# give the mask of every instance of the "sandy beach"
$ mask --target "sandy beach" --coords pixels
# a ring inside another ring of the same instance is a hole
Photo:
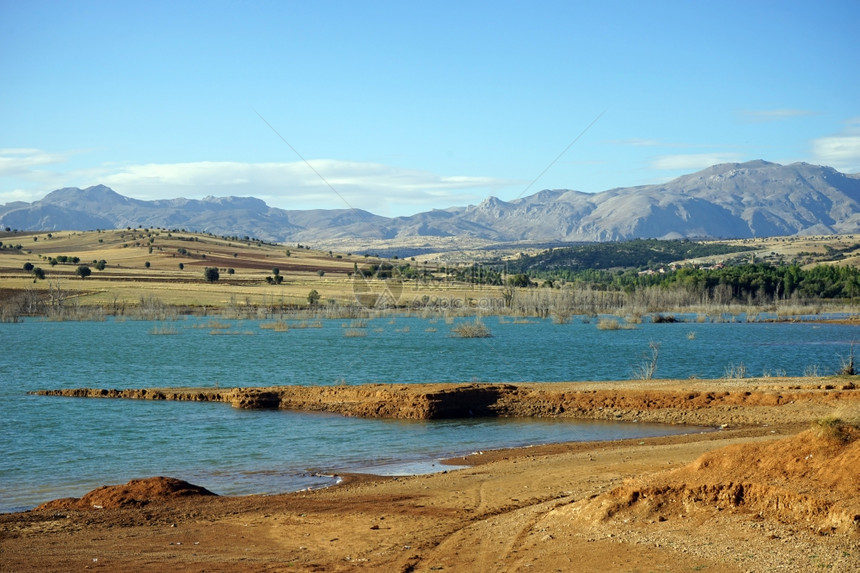
[[[399,398],[415,407],[417,394],[453,393],[460,402],[468,395],[496,414],[546,415],[711,425],[717,431],[615,442],[560,444],[477,453],[450,463],[470,466],[424,476],[390,477],[347,475],[337,487],[270,496],[219,497],[164,478],[151,478],[95,491],[80,499],[56,500],[29,512],[0,515],[0,562],[4,571],[355,571],[857,571],[860,557],[860,430],[835,419],[858,420],[860,393],[849,377],[818,379],[770,379],[719,381],[668,381],[495,386],[492,402],[475,385],[380,388],[361,397],[308,397],[309,403],[330,402],[326,410],[369,414],[368,401],[381,399],[377,392],[407,392]],[[455,388],[471,388],[471,393],[458,394]]]

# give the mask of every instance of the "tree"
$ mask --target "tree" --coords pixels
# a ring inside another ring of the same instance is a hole
[[[151,267],[151,265],[150,261],[146,261],[145,264],[145,268],[147,268],[147,269]]]
[[[319,303],[320,295],[317,290],[313,289],[307,295],[308,302],[311,306],[315,306]]]
[[[45,273],[43,269],[39,267],[35,267],[32,272],[36,280],[44,280],[45,278]]]
[[[183,263],[179,263],[179,265],[178,265],[180,270],[183,270],[184,269],[184,265]]]
[[[220,276],[218,269],[214,267],[206,267],[204,271],[204,275],[205,279],[209,282],[215,282],[219,280]]]
[[[33,263],[27,262],[23,265],[23,270],[29,272],[33,271],[34,267]]]
[[[76,275],[83,279],[84,279],[91,275],[92,271],[88,265],[79,265],[76,270]]]
[[[508,285],[515,287],[523,288],[531,286],[531,281],[528,275],[520,273],[512,276],[508,277],[507,282]]]

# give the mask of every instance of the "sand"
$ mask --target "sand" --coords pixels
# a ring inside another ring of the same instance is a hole
[[[561,444],[483,453],[450,461],[471,466],[431,475],[405,477],[349,476],[337,487],[272,496],[218,497],[166,479],[154,478],[96,491],[81,500],[60,500],[35,511],[0,515],[0,569],[4,571],[354,571],[856,571],[860,566],[860,436],[852,426],[815,423],[823,416],[834,413],[849,420],[860,412],[860,391],[845,379],[768,381],[769,392],[783,399],[763,399],[762,381],[733,381],[731,393],[693,396],[698,405],[674,403],[691,382],[612,383],[616,399],[608,416],[625,417],[634,410],[654,421],[738,419],[715,432],[614,442]],[[566,390],[561,398],[547,385],[520,394],[540,393],[541,413],[563,399],[585,409],[579,415],[604,416],[605,405],[586,407]],[[624,399],[646,390],[651,409],[642,401],[619,409]],[[593,392],[589,385],[580,385],[579,393]]]

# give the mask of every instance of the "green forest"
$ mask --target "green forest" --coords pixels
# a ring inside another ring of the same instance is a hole
[[[512,286],[553,287],[570,285],[598,290],[630,293],[654,287],[666,290],[680,290],[727,302],[768,301],[793,298],[814,299],[852,299],[860,294],[860,269],[855,267],[823,264],[808,268],[793,265],[741,262],[727,265],[701,266],[687,265],[674,270],[665,268],[660,271],[653,271],[675,261],[708,256],[749,252],[753,248],[715,243],[705,244],[691,241],[635,240],[621,243],[604,243],[552,249],[536,255],[525,255],[504,265],[507,284]],[[472,274],[476,279],[488,276],[486,272]],[[750,261],[743,255],[735,260]]]
[[[680,260],[752,251],[753,247],[749,247],[719,243],[703,243],[687,240],[636,239],[629,241],[596,243],[550,249],[535,255],[524,254],[507,265],[509,272],[517,273],[543,272],[552,270],[565,271],[653,268]]]

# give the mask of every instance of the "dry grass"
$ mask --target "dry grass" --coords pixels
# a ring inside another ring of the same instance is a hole
[[[365,337],[368,335],[366,329],[346,329],[344,332],[344,337],[350,338],[354,338]]]
[[[636,326],[632,324],[622,322],[614,318],[599,318],[597,325],[597,330],[632,330],[636,329]]]
[[[839,413],[838,413],[818,419],[813,424],[813,429],[817,436],[821,438],[846,443],[860,438],[860,418],[846,419]]]
[[[179,335],[179,330],[172,326],[166,325],[158,325],[149,330],[149,334],[154,335]]]
[[[452,336],[463,338],[488,338],[493,336],[489,329],[480,318],[477,318],[473,321],[460,323],[451,328]]]
[[[265,329],[271,330],[275,332],[285,332],[289,331],[289,324],[284,320],[276,320],[271,322],[265,322],[260,324],[260,328]]]

